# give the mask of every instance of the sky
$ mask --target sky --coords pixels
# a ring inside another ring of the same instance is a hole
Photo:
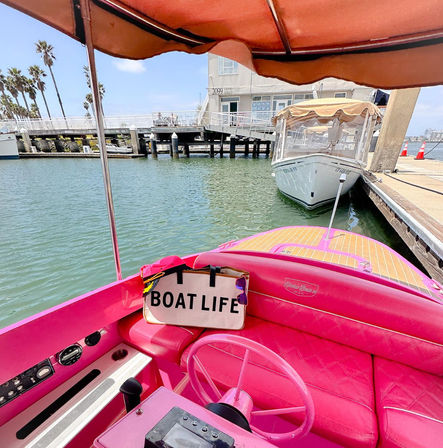
[[[173,52],[142,61],[132,61],[115,58],[96,51],[96,62],[99,79],[106,91],[103,102],[103,107],[106,115],[132,115],[145,114],[158,111],[175,111],[194,110],[204,100],[207,90],[207,57]],[[84,116],[83,103],[88,92],[82,68],[87,62],[85,49],[80,43],[24,14],[0,3],[0,39],[2,43],[0,55],[0,68],[5,75],[9,67],[18,67],[26,76],[29,65],[37,64],[47,71],[43,65],[40,55],[35,52],[35,41],[45,40],[54,47],[56,59],[53,69],[66,114],[70,116]],[[423,135],[426,128],[443,129],[443,86],[422,88],[406,135]],[[45,79],[47,88],[45,92],[52,116],[62,116],[49,74]],[[44,116],[44,107],[42,99],[38,96],[37,101]]]

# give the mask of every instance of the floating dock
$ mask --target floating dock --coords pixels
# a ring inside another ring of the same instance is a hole
[[[403,157],[398,160],[395,172],[389,173],[372,173],[368,171],[364,173],[362,185],[369,197],[433,278],[443,284],[443,161],[426,159],[422,160],[416,160],[412,157]]]

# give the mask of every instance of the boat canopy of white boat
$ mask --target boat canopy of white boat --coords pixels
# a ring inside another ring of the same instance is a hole
[[[373,103],[343,98],[324,98],[301,102],[283,109],[274,119],[277,131],[273,163],[293,158],[313,154],[325,154],[355,160],[366,164],[371,139],[375,125],[381,121],[381,114],[378,108]]]

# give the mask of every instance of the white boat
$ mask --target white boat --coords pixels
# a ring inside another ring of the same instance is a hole
[[[18,159],[19,157],[17,141],[14,133],[0,133],[0,159]]]
[[[357,180],[366,164],[368,153],[375,124],[381,121],[380,111],[373,103],[341,98],[329,98],[327,99],[317,99],[301,102],[284,109],[274,118],[277,130],[275,148],[272,164],[278,189],[286,196],[310,209],[323,205],[335,199],[341,174],[346,174],[340,194],[346,194]]]
[[[110,144],[106,144],[106,149],[107,153],[114,154],[130,154],[133,152],[131,147],[118,147],[120,146]]]

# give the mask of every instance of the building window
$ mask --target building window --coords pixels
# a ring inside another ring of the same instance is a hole
[[[270,120],[271,116],[271,96],[253,96],[252,101],[252,118],[256,120]]]
[[[279,111],[292,104],[292,95],[275,95],[277,96],[273,96],[273,112],[275,113]]]
[[[346,92],[338,92],[334,94],[335,98],[346,98]]]
[[[313,99],[313,93],[307,93],[303,94],[303,93],[301,94],[294,94],[294,104],[299,102],[311,99]]]
[[[228,75],[237,74],[238,72],[238,63],[229,59],[222,57],[219,56],[218,61],[219,71],[219,75]]]

